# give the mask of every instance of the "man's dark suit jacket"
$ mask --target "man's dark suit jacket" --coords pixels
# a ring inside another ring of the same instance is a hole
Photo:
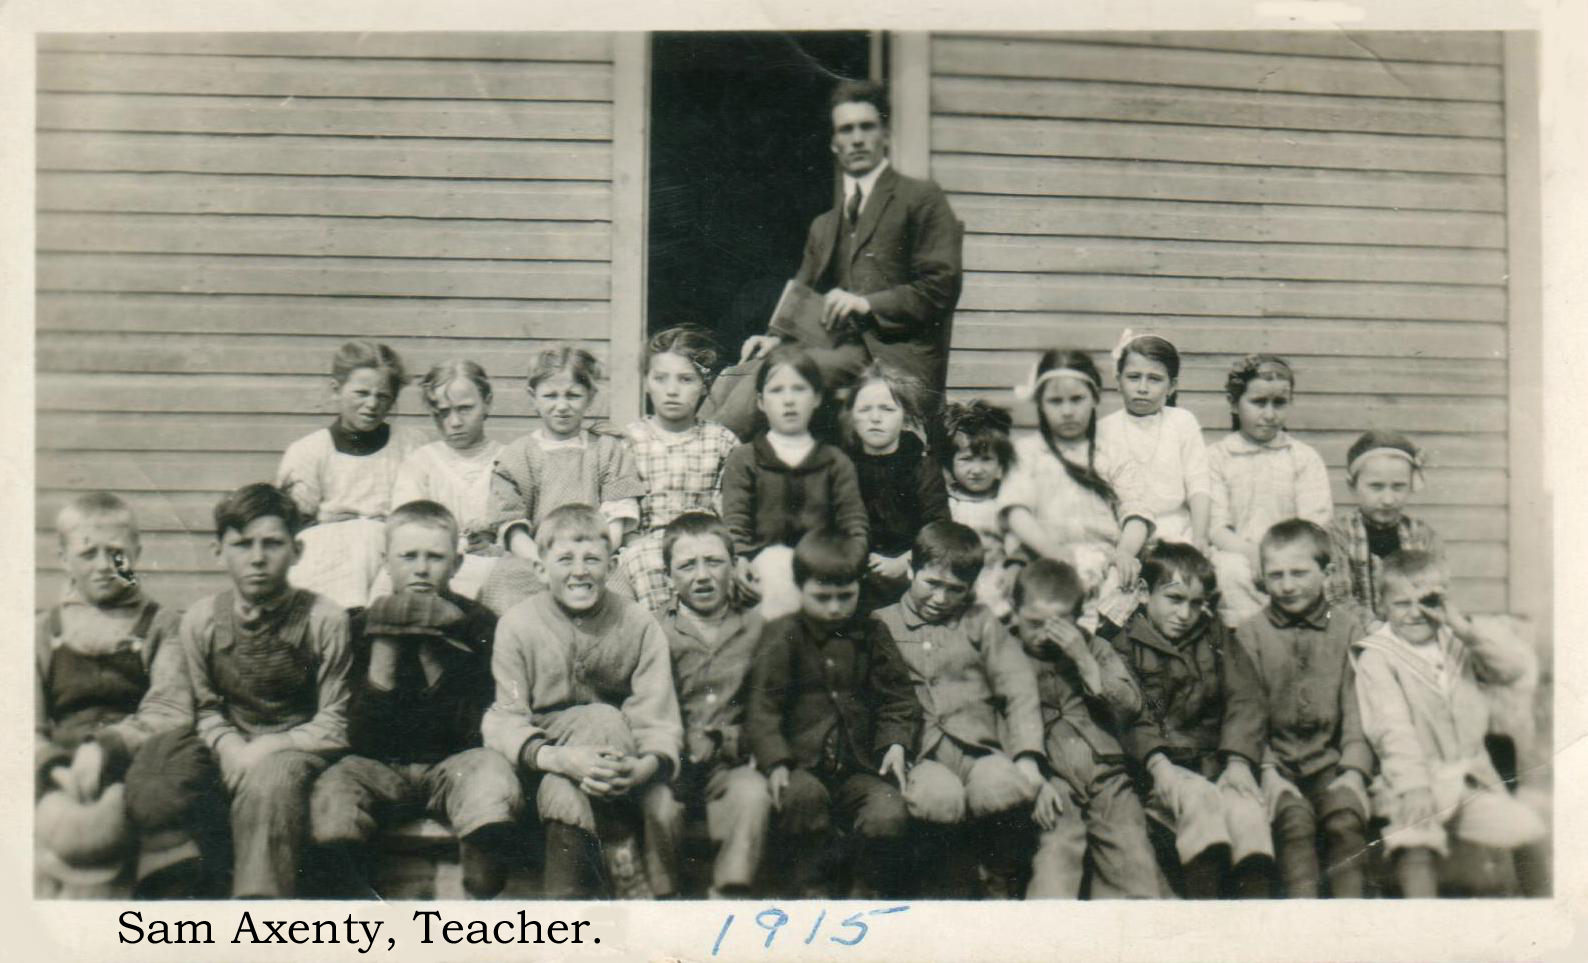
[[[876,179],[872,196],[865,201],[851,249],[850,292],[865,296],[872,304],[872,316],[858,321],[862,338],[872,357],[918,378],[939,405],[945,383],[953,313],[962,288],[962,227],[937,184],[899,174],[891,165]],[[838,266],[834,263],[843,219],[840,205],[818,216],[811,224],[797,280],[822,293],[837,286]]]

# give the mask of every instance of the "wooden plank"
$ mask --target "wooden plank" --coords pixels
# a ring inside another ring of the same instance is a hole
[[[1296,359],[1300,389],[1307,393],[1345,394],[1366,393],[1505,397],[1507,389],[1504,360],[1427,360],[1374,354],[1375,344],[1359,342],[1351,346],[1358,356],[1344,356],[1322,363],[1306,357]],[[949,383],[961,387],[1005,387],[1024,381],[1036,357],[1024,352],[955,350],[950,360]],[[1238,357],[1227,354],[1183,354],[1179,384],[1182,390],[1223,391],[1227,371]],[[1110,386],[1114,382],[1111,359],[1105,352],[1094,358]]]
[[[1486,398],[1470,399],[1454,405],[1449,398],[1408,396],[1308,394],[1303,390],[1287,421],[1296,430],[1359,432],[1370,427],[1392,428],[1418,436],[1427,432],[1478,433],[1504,432],[1506,424],[1506,405],[1503,399]],[[1206,430],[1228,424],[1228,406],[1222,391],[1182,391],[1179,404],[1194,413]],[[949,386],[949,400],[965,402],[978,397],[1010,409],[1017,427],[1028,428],[1035,426],[1034,408],[1028,403],[1016,403],[1010,390],[976,389],[968,390]]]
[[[1154,239],[974,234],[964,240],[964,264],[966,271],[1106,274],[1292,280],[1415,283],[1504,286],[1507,262],[1503,250],[1416,248],[1401,246],[1294,244],[1266,242],[1171,241]]]
[[[36,445],[40,451],[247,451],[280,453],[293,441],[330,423],[329,412],[287,414],[250,412],[161,413],[118,412],[43,411],[38,413]],[[538,427],[539,420],[528,415],[515,415],[492,411],[486,434],[506,443]],[[397,406],[399,422],[411,428],[435,434],[417,390],[404,391]],[[497,392],[522,391],[522,381],[514,384],[499,376]],[[1455,464],[1443,457],[1440,464]]]
[[[626,376],[640,368],[640,358],[647,336],[647,251],[649,198],[650,88],[651,64],[649,35],[641,33],[625,33],[615,39],[614,111],[616,134],[613,145],[613,210],[610,275],[611,324],[610,333],[612,365],[624,373],[612,384],[609,399],[611,409],[621,421],[644,413],[643,386],[639,378]]]
[[[38,176],[37,207],[42,212],[58,211],[447,218],[522,220],[606,221],[611,218],[610,187],[603,183],[556,181],[476,181],[409,178],[381,178],[162,173],[156,172],[88,172],[44,171]]]
[[[51,213],[38,218],[37,245],[40,251],[317,257],[463,259],[558,261],[608,261],[612,254],[611,231],[606,221],[540,221],[532,222],[391,218],[345,218],[290,216],[75,213]]]
[[[1092,275],[1031,275],[966,272],[961,307],[975,311],[1062,311],[1081,312],[1116,311],[1137,314],[1231,315],[1498,322],[1504,318],[1505,297],[1503,288],[1395,284],[1196,278],[1115,277]]]
[[[1466,538],[1485,541],[1503,541],[1505,537],[1507,510],[1503,507],[1486,509],[1473,507],[1425,506],[1413,503],[1409,513],[1431,525],[1439,533],[1460,531]]]
[[[39,411],[80,412],[304,413],[319,412],[328,421],[334,412],[328,375],[137,374],[105,375],[45,372],[41,374],[36,385]],[[492,379],[496,394],[493,411],[505,415],[532,415],[521,374],[502,374]],[[411,425],[424,432],[430,432],[429,418],[421,414],[422,404],[415,394],[406,394],[398,410],[411,414]],[[606,394],[598,394],[590,409],[591,417],[605,417],[608,412]]]
[[[576,339],[606,334],[611,309],[605,302],[480,300],[373,298],[318,298],[242,295],[41,292],[37,299],[37,324],[40,331],[100,332],[131,331],[194,334],[323,334],[329,331],[340,337],[435,337]]]
[[[572,62],[425,61],[367,58],[332,59],[276,57],[192,57],[132,54],[45,52],[40,53],[37,65],[38,91],[226,95],[290,97],[334,97],[497,100],[610,101],[612,68],[609,64]]]
[[[584,61],[611,61],[612,35],[605,33],[553,32],[426,32],[200,33],[53,33],[37,35],[40,52],[87,52],[225,56],[287,56],[294,57]]]
[[[1498,102],[1501,92],[1501,73],[1497,66],[1403,62],[1392,66],[1373,61],[1300,57],[1284,53],[1221,52],[1141,47],[1127,50],[1108,45],[1047,40],[934,37],[933,74],[1064,79],[1248,90],[1267,90],[1314,94]]]
[[[102,333],[86,344],[80,334],[40,331],[36,340],[36,366],[40,372],[232,374],[329,374],[331,358],[346,338],[343,334],[301,335],[247,335],[215,333],[198,339],[186,334]],[[490,340],[452,337],[385,337],[379,339],[398,353],[415,383],[431,365],[452,358],[474,358],[496,375],[523,374],[539,352],[559,344],[570,344],[590,351],[605,362],[610,344],[605,340],[513,339]]]
[[[1339,97],[1281,93],[1266,90],[1238,91],[1184,88],[1169,92],[1152,86],[1068,81],[943,76],[932,81],[932,106],[936,113],[1179,124],[1210,124],[1218,126],[1494,138],[1503,136],[1503,122],[1498,104],[1381,98]]]
[[[1028,197],[957,194],[950,196],[951,205],[970,233],[1096,236],[1225,241],[1379,245],[1504,249],[1505,216],[1493,213],[1366,209],[1362,208],[1061,197]]]
[[[1414,61],[1496,65],[1501,63],[1500,34],[1490,31],[1411,31],[1349,30],[1336,27],[1324,30],[1294,31],[1115,31],[1042,34],[1038,36],[1075,42],[1213,50],[1390,61]]]
[[[586,102],[426,100],[412,101],[329,98],[234,97],[132,94],[41,94],[37,102],[36,127],[45,130],[311,135],[576,140],[611,140],[612,114],[609,104]]]
[[[1511,608],[1535,623],[1545,644],[1552,645],[1556,626],[1554,615],[1555,534],[1553,498],[1544,447],[1547,434],[1546,372],[1558,347],[1545,336],[1544,272],[1540,92],[1540,36],[1519,32],[1504,37],[1506,88],[1509,247],[1514,265],[1508,296],[1510,380],[1513,391],[1509,437],[1511,448],[1511,523],[1508,538],[1513,554],[1509,582]],[[1561,541],[1571,544],[1563,528]]]
[[[1136,160],[998,156],[982,153],[946,154],[939,145],[933,156],[932,175],[948,192],[1101,198],[1124,198],[1336,206],[1347,200],[1353,207],[1498,212],[1504,210],[1504,181],[1498,177],[1444,174],[1188,164]]]
[[[1353,345],[1384,340],[1401,356],[1423,358],[1500,358],[1505,356],[1505,326],[1499,323],[1376,320],[1368,321],[1333,318],[1253,317],[1074,313],[1068,312],[1004,313],[960,310],[956,315],[952,342],[955,349],[1041,350],[1063,342],[1100,350],[1112,347],[1123,329],[1161,332],[1185,352],[1216,353],[1237,345],[1250,351],[1294,355],[1334,355],[1353,350]]]
[[[250,453],[220,452],[204,454],[188,453],[181,456],[159,453],[88,452],[52,455],[38,459],[38,482],[39,487],[79,491],[101,489],[111,484],[119,491],[163,492],[168,491],[228,491],[253,481],[274,479],[280,455],[276,453]]]
[[[122,171],[263,174],[283,174],[604,181],[610,178],[611,154],[609,145],[597,142],[509,142],[482,140],[377,139],[285,136],[233,137],[188,134],[155,134],[41,131],[37,139],[38,167],[45,170]]]
[[[934,115],[931,141],[937,151],[1002,155],[1079,157],[1205,163],[1226,165],[1325,168],[1469,174],[1503,174],[1503,143],[1497,140],[1381,134],[1330,133],[1286,130],[1252,130],[1230,127],[957,116]]]
[[[40,291],[330,295],[349,296],[565,299],[605,300],[609,292],[609,271],[605,263],[575,262],[484,261],[461,262],[415,259],[244,257],[183,255],[80,254],[45,252],[37,258],[37,283]]]

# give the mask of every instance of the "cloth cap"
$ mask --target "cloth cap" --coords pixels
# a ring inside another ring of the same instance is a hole
[[[446,599],[432,593],[399,592],[376,599],[366,610],[365,635],[370,636],[438,638],[460,646],[458,638],[463,632],[465,616],[460,608]]]

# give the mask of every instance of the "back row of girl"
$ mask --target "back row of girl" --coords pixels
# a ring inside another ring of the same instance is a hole
[[[1434,531],[1401,510],[1422,479],[1423,454],[1411,440],[1392,432],[1368,431],[1349,449],[1347,478],[1359,503],[1335,519],[1326,468],[1317,451],[1285,432],[1297,380],[1288,363],[1274,356],[1250,354],[1235,363],[1225,382],[1234,431],[1207,447],[1195,415],[1175,405],[1181,359],[1170,341],[1126,332],[1113,354],[1124,408],[1099,419],[1103,379],[1087,353],[1059,348],[1045,353],[1015,396],[1035,404],[1038,431],[1012,442],[1010,414],[980,400],[948,406],[942,450],[931,453],[913,430],[920,387],[882,368],[869,368],[847,395],[843,447],[812,437],[812,419],[829,396],[817,366],[798,347],[781,347],[758,374],[756,389],[766,428],[744,444],[728,429],[695,416],[718,366],[719,350],[703,329],[685,325],[661,332],[647,344],[642,373],[652,413],[622,430],[588,418],[603,372],[588,351],[563,345],[539,353],[528,372],[528,393],[541,425],[506,445],[485,435],[494,392],[485,371],[472,360],[436,364],[418,384],[442,437],[431,442],[386,420],[408,375],[390,347],[366,341],[345,343],[332,364],[337,420],[287,448],[277,481],[318,524],[304,533],[306,551],[293,580],[352,608],[381,593],[381,519],[396,505],[424,497],[444,505],[460,520],[466,562],[455,587],[499,612],[536,590],[533,529],[553,508],[576,501],[599,506],[622,553],[615,587],[660,613],[673,601],[662,562],[660,532],[676,516],[695,509],[718,512],[732,529],[741,561],[740,586],[770,617],[794,610],[791,548],[806,531],[829,524],[868,545],[867,608],[896,602],[906,584],[909,548],[922,525],[951,516],[980,532],[990,556],[977,596],[997,613],[1006,613],[1009,569],[1030,557],[1052,557],[1075,566],[1088,590],[1086,626],[1122,625],[1133,605],[1138,558],[1149,539],[1192,544],[1213,559],[1218,575],[1221,618],[1232,627],[1264,606],[1256,565],[1259,538],[1276,522],[1297,516],[1330,529],[1336,551],[1329,597],[1373,607],[1374,566],[1399,548],[1441,551]]]

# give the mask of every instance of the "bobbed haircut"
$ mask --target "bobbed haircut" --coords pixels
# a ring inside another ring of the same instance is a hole
[[[1161,585],[1172,579],[1176,579],[1188,585],[1201,583],[1205,594],[1211,598],[1217,590],[1216,572],[1207,557],[1191,544],[1159,541],[1150,547],[1141,563],[1140,577],[1150,591],[1156,590]]]
[[[666,525],[663,531],[662,552],[665,569],[671,570],[673,549],[678,540],[685,537],[715,536],[721,539],[727,551],[730,562],[736,558],[733,538],[727,524],[715,514],[704,511],[689,511],[678,516]]]
[[[604,377],[604,369],[598,360],[588,350],[567,344],[558,344],[537,354],[528,371],[527,384],[531,392],[541,383],[564,372],[568,373],[574,382],[593,392]]]
[[[890,100],[886,86],[877,82],[866,80],[845,80],[836,85],[829,98],[828,105],[829,118],[836,108],[847,103],[863,103],[872,105],[876,110],[884,127],[890,126],[891,113]]]
[[[912,548],[911,565],[918,571],[934,564],[945,564],[954,577],[968,583],[976,580],[985,562],[985,552],[980,538],[974,530],[963,524],[949,520],[937,520],[923,527],[917,535]]]
[[[880,384],[887,387],[904,414],[907,424],[921,422],[922,405],[921,400],[924,388],[920,380],[884,363],[872,362],[861,371],[851,390],[846,408],[852,413],[857,399],[862,389],[873,384]]]
[[[1079,614],[1084,604],[1086,593],[1078,574],[1070,564],[1056,559],[1040,558],[1024,566],[1016,579],[1011,591],[1011,604],[1017,612],[1028,600],[1042,599],[1070,605],[1073,614]]]
[[[55,519],[55,530],[63,542],[68,533],[89,522],[121,523],[129,528],[135,541],[139,536],[136,518],[132,509],[121,497],[108,492],[99,491],[83,493],[75,497],[59,510]]]
[[[793,370],[810,385],[818,396],[825,396],[825,382],[818,364],[809,351],[790,341],[773,348],[767,355],[764,363],[755,376],[755,390],[758,396],[763,394],[766,385],[776,370],[786,366]]]
[[[406,525],[418,525],[448,532],[455,543],[459,528],[458,522],[449,509],[434,501],[421,499],[405,503],[392,511],[386,521],[385,530],[388,542],[393,532]]]
[[[374,369],[384,374],[394,395],[400,392],[407,382],[406,370],[400,357],[395,350],[384,344],[364,339],[355,339],[344,343],[337,351],[332,361],[332,379],[338,385],[344,385],[354,371],[364,368]]]
[[[448,359],[435,365],[427,372],[419,383],[421,393],[427,405],[433,410],[439,407],[444,390],[455,381],[466,381],[472,383],[483,401],[490,403],[493,393],[492,385],[483,367],[474,361],[466,359]]]
[[[1410,581],[1422,576],[1437,573],[1443,575],[1446,571],[1442,560],[1430,551],[1411,549],[1400,549],[1386,557],[1375,573],[1375,586],[1381,597],[1389,579],[1394,578]]]
[[[226,495],[216,504],[213,514],[217,540],[224,540],[226,532],[234,530],[240,533],[256,520],[269,517],[280,518],[288,531],[294,537],[302,530],[304,519],[294,499],[284,491],[269,483],[260,482],[244,486]]]
[[[1006,474],[1014,464],[1015,454],[1010,435],[1013,423],[1011,414],[1005,409],[988,403],[981,399],[975,399],[968,403],[950,403],[944,410],[943,437],[949,442],[939,448],[938,453],[942,466],[952,471],[954,458],[961,446],[971,455],[992,457]]]
[[[796,585],[801,586],[812,580],[824,585],[845,585],[859,581],[864,571],[866,559],[866,546],[863,542],[830,527],[822,527],[807,532],[795,546],[793,557],[793,574]]]
[[[1312,549],[1312,556],[1320,568],[1328,568],[1332,558],[1330,538],[1326,530],[1314,522],[1299,518],[1291,518],[1279,522],[1269,528],[1260,541],[1260,551],[1263,556],[1280,547],[1301,543],[1309,543]]]
[[[568,503],[551,510],[541,522],[535,533],[535,544],[543,554],[560,538],[603,542],[610,553],[611,547],[606,521],[602,515],[595,507],[580,503]]]

